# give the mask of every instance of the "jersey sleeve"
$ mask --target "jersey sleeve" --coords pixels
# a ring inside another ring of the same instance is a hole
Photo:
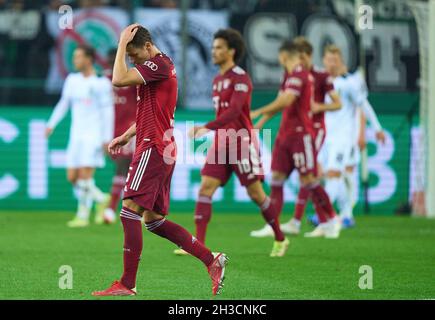
[[[169,78],[169,74],[170,70],[169,66],[167,62],[160,58],[155,58],[157,59],[152,59],[147,61],[142,65],[136,64],[134,69],[138,72],[145,84],[150,82],[163,80]]]
[[[48,129],[49,128],[54,129],[65,116],[69,109],[71,96],[70,97],[71,87],[71,76],[69,75],[65,80],[62,90],[61,97],[54,109],[47,124]]]
[[[302,92],[304,83],[304,78],[299,74],[291,74],[286,80],[283,89],[279,92],[288,92],[293,94],[297,96],[300,96]]]
[[[103,77],[105,78],[101,78],[101,86],[98,99],[100,109],[101,117],[103,125],[101,126],[102,130],[101,134],[102,134],[103,143],[108,143],[113,139],[114,131],[114,107],[113,90],[111,82],[107,78]]]
[[[364,103],[367,98],[367,92],[362,86],[362,85],[361,81],[360,81],[354,77],[352,83],[349,93],[351,97],[353,103],[358,107],[362,107]]]
[[[374,110],[370,103],[366,98],[361,106],[364,113],[364,114],[369,121],[371,125],[372,125],[376,132],[382,131],[382,127]]]
[[[210,122],[205,125],[206,128],[212,130],[216,130],[223,127],[232,121],[236,120],[240,115],[242,111],[243,107],[248,99],[251,91],[251,85],[249,79],[246,77],[241,77],[235,81],[232,95],[230,101],[229,105],[229,109],[224,112],[213,121]]]

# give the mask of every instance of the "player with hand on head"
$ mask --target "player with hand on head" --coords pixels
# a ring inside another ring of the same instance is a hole
[[[279,225],[278,214],[264,190],[262,183],[264,177],[259,152],[259,147],[250,116],[252,85],[249,75],[241,68],[237,64],[242,57],[245,50],[245,45],[241,34],[235,30],[230,28],[217,31],[214,36],[212,51],[213,63],[219,66],[219,73],[213,81],[213,100],[217,118],[203,126],[195,126],[190,133],[191,137],[198,138],[211,130],[215,131],[214,141],[212,146],[208,151],[206,162],[201,172],[201,184],[195,210],[196,237],[201,241],[205,242],[206,230],[212,214],[212,197],[218,188],[225,185],[234,172],[237,176],[241,185],[245,187],[249,196],[260,209],[264,218],[274,232],[275,240],[270,257],[282,257],[287,250],[289,242],[280,229]],[[184,253],[176,250],[177,254]]]
[[[277,113],[282,112],[282,118],[279,130],[274,146],[272,156],[272,192],[271,196],[277,208],[282,209],[283,203],[282,185],[294,169],[299,170],[300,188],[307,188],[317,212],[324,218],[325,222],[322,226],[324,236],[328,238],[338,238],[339,230],[336,225],[335,212],[324,189],[321,185],[317,176],[316,148],[314,142],[314,132],[311,108],[313,96],[313,78],[309,71],[301,63],[299,47],[293,41],[285,41],[280,48],[278,57],[280,64],[285,68],[285,76],[277,98],[271,103],[252,112],[250,117],[255,118],[261,116],[260,120],[256,123],[256,127],[261,127]],[[331,223],[326,223],[326,217],[330,217]]]
[[[173,135],[174,115],[176,106],[178,89],[176,72],[173,62],[155,46],[149,31],[138,24],[132,24],[123,30],[121,34],[114,66],[112,82],[117,87],[137,85],[137,111],[136,122],[126,132],[112,140],[108,150],[113,154],[119,153],[123,147],[136,135],[136,147],[127,178],[121,212],[121,220],[124,231],[124,272],[120,280],[115,281],[107,290],[93,292],[93,296],[136,295],[136,277],[143,246],[142,223],[142,216],[147,230],[174,243],[204,263],[212,280],[212,295],[220,293],[223,285],[225,266],[228,259],[224,253],[213,253],[181,226],[166,219],[169,210],[170,186],[176,158],[176,143]],[[127,53],[135,68],[128,68],[125,59]]]
[[[108,144],[113,137],[113,100],[112,85],[106,77],[98,77],[93,65],[95,58],[95,49],[82,45],[73,50],[73,65],[78,72],[69,74],[65,81],[60,100],[57,104],[48,122],[45,134],[47,139],[71,107],[71,123],[69,139],[66,155],[67,178],[75,187],[78,197],[78,210],[75,218],[67,223],[69,227],[84,227],[89,225],[89,217],[94,201],[102,208],[108,201],[109,196],[103,193],[95,184],[94,177],[95,169],[103,167],[105,163],[104,154]]]
[[[107,206],[103,207],[101,211],[97,211],[96,223],[114,223],[116,216],[115,212],[117,211],[120,199],[121,199],[127,175],[134,151],[135,143],[133,138],[126,146],[123,146],[119,154],[111,155],[115,166],[115,174],[112,179],[112,184],[110,201]],[[135,123],[136,113],[136,86],[118,87],[113,86],[114,98],[115,117],[114,122],[114,137],[120,136]],[[105,75],[111,80],[116,54],[116,48],[108,52],[108,62],[110,69],[105,70]]]
[[[293,42],[297,47],[299,51],[301,64],[305,69],[309,71],[313,78],[314,82],[314,96],[311,105],[311,110],[313,114],[314,146],[315,144],[316,154],[318,154],[322,146],[327,133],[325,126],[324,115],[326,111],[335,111],[341,109],[341,101],[339,95],[334,89],[332,77],[324,70],[313,65],[313,48],[311,44],[305,37],[300,36],[293,39]],[[301,220],[304,213],[307,201],[310,199],[311,194],[309,189],[302,186],[300,189],[296,200],[294,217],[286,223],[280,225],[284,233],[291,234],[299,234],[300,230]],[[259,230],[253,231],[250,234],[255,237],[263,237],[272,235],[270,227],[266,226]],[[282,184],[275,183],[272,187],[274,194],[278,194],[281,198],[283,195],[283,188]],[[334,219],[334,212],[332,217],[320,217],[321,221],[325,223],[327,219]],[[319,228],[316,232],[318,234],[323,234],[323,228]],[[325,100],[326,95],[330,97],[331,101],[327,104]],[[309,234],[306,236],[312,236],[316,234]],[[278,203],[284,203],[280,199]]]

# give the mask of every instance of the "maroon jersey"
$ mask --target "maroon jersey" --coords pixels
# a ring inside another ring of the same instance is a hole
[[[246,129],[250,132],[253,127],[250,117],[250,110],[252,90],[252,83],[250,77],[242,68],[236,66],[225,73],[226,74],[216,76],[213,82],[213,99],[214,107],[216,110],[216,120],[209,122],[205,127],[211,130],[226,129],[235,129],[236,131],[240,129]]]
[[[168,150],[174,150],[175,144],[173,133],[174,116],[176,105],[178,88],[175,68],[173,63],[170,58],[163,54],[159,54],[147,61],[142,65],[135,65],[136,69],[145,82],[137,87],[137,104],[136,127],[136,152],[141,153],[151,147],[155,146],[159,154],[163,156],[165,148],[172,143],[174,147]],[[175,154],[169,155],[175,157]]]
[[[332,77],[325,71],[313,66],[310,71],[314,81],[314,101],[318,103],[324,103],[325,97],[329,92],[334,90],[333,81]],[[315,129],[324,128],[325,130],[324,112],[320,112],[313,115],[313,125]]]
[[[115,114],[114,136],[117,137],[121,135],[131,127],[135,123],[136,117],[136,86],[130,86],[128,87],[113,87],[114,96]],[[105,73],[108,78],[112,81],[112,74],[111,70],[107,70]]]
[[[311,103],[313,87],[312,75],[299,64],[290,74],[285,73],[285,78],[281,86],[280,93],[287,91],[297,96],[297,98],[292,105],[285,108],[283,112],[280,128],[278,133],[278,137],[286,136],[286,135],[303,132],[314,135],[311,108]]]

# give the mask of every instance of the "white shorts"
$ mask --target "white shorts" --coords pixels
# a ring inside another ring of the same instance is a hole
[[[81,168],[85,167],[98,168],[104,167],[105,161],[104,153],[102,149],[102,143],[98,142],[98,143],[92,140],[84,138],[70,140],[67,148],[66,163],[67,168]]]
[[[360,160],[360,152],[359,147],[357,143],[354,143],[349,149],[349,150],[346,156],[345,163],[346,167],[349,166],[355,166],[359,164]]]
[[[318,160],[322,167],[323,171],[328,171],[332,170],[337,171],[344,172],[346,166],[348,165],[351,152],[351,147],[352,145],[349,141],[327,138],[320,151],[318,156]]]

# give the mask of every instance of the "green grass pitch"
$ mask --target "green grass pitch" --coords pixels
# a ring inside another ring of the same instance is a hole
[[[250,230],[263,226],[260,215],[220,214],[216,212],[213,217],[209,228],[207,245],[214,250],[223,250],[230,258],[226,273],[225,291],[218,299],[435,299],[435,221],[420,218],[373,216],[357,217],[357,227],[351,230],[344,230],[339,240],[306,239],[301,236],[291,238],[291,244],[287,255],[280,259],[271,259],[268,255],[272,245],[272,238],[255,239],[248,236]],[[92,226],[82,229],[68,229],[65,222],[73,215],[61,213],[45,213],[1,212],[0,220],[0,299],[94,299],[90,294],[93,290],[105,288],[122,274],[122,227],[119,222],[111,226]],[[191,256],[178,257],[172,254],[175,245],[144,230],[144,247],[137,282],[138,296],[124,299],[210,299],[210,282],[204,266]],[[373,271],[373,290],[363,290],[358,287],[360,265],[370,265]],[[66,290],[59,289],[59,267],[67,264],[73,269],[73,289]],[[171,214],[170,218],[192,231],[193,219],[191,214]],[[307,231],[311,228],[305,224],[302,231]]]

